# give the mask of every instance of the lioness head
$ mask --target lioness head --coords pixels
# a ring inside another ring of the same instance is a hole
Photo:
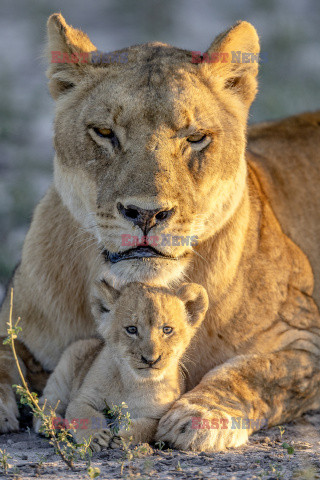
[[[208,297],[205,289],[197,284],[183,284],[175,293],[163,287],[154,287],[136,283],[126,285],[120,292],[103,281],[95,284],[91,299],[92,311],[98,325],[98,330],[114,354],[114,359],[118,362],[121,369],[127,371],[142,380],[151,377],[161,379],[167,370],[177,366],[191,339],[203,320],[208,307]]]
[[[192,52],[159,43],[152,43],[130,47],[118,52],[118,61],[105,64],[106,56],[92,55],[96,48],[84,33],[69,26],[60,14],[53,14],[48,21],[50,66],[48,72],[50,90],[56,102],[55,135],[55,185],[65,204],[76,219],[93,234],[100,244],[109,278],[117,285],[133,281],[166,285],[172,280],[179,278],[192,258],[196,242],[201,242],[218,232],[230,219],[241,202],[246,182],[246,166],[244,158],[246,124],[249,107],[256,94],[257,56],[259,49],[258,36],[253,26],[243,21],[218,36],[207,51],[209,59],[219,59],[213,63],[192,63]],[[134,236],[140,240],[147,235],[150,245],[136,246]]]

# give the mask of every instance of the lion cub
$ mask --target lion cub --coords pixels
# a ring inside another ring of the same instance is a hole
[[[78,428],[74,433],[75,441],[80,442],[92,436],[92,450],[99,451],[102,447],[117,447],[121,438],[127,439],[131,436],[133,443],[148,442],[154,439],[158,421],[185,390],[182,374],[179,363],[193,336],[203,320],[208,307],[208,297],[204,288],[196,284],[184,284],[174,293],[165,288],[147,286],[137,283],[129,284],[120,292],[102,281],[95,285],[91,300],[92,310],[98,325],[98,330],[103,340],[95,339],[81,340],[71,345],[64,353],[50,378],[41,398],[41,404],[47,399],[46,408],[54,407],[60,401],[56,410],[57,415],[65,416],[68,422],[76,422]],[[129,429],[121,428],[117,436],[113,435],[107,424],[103,411],[107,406],[121,405],[123,401],[127,404],[131,420]],[[39,432],[40,422],[35,420],[35,429]]]

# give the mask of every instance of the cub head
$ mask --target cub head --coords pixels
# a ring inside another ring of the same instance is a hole
[[[93,314],[97,322],[99,331],[108,346],[114,352],[114,357],[119,363],[120,368],[142,380],[148,378],[161,379],[167,370],[177,366],[190,341],[203,320],[208,307],[208,297],[205,289],[197,284],[184,284],[174,293],[163,287],[152,287],[137,283],[128,284],[120,292],[107,284],[104,280],[95,285],[92,294],[91,302]]]
[[[230,219],[241,203],[246,183],[246,165],[244,157],[247,115],[257,89],[259,41],[254,27],[246,22],[239,22],[216,38],[203,57],[194,56],[192,52],[160,43],[151,43],[131,47],[108,54],[101,54],[84,33],[68,25],[60,14],[53,14],[48,21],[49,88],[56,103],[54,143],[56,152],[54,173],[56,188],[65,204],[78,222],[95,237],[104,262],[106,277],[117,287],[133,281],[165,286],[180,278],[193,257],[195,245],[216,234]]]

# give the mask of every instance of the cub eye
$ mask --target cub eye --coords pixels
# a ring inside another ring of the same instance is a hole
[[[202,143],[207,137],[207,135],[199,133],[200,134],[189,135],[191,136],[187,137],[187,141],[190,143]]]
[[[164,328],[163,326],[163,331],[166,335],[170,335],[168,334],[172,333],[173,329],[172,327],[166,326]]]
[[[100,128],[94,127],[93,129],[98,136],[105,138],[109,138],[109,139],[113,138],[114,134],[114,133],[111,129],[105,128]]]
[[[137,327],[133,326],[127,326],[129,327],[125,327],[125,328],[128,334],[129,333],[131,335],[136,335],[138,331]]]

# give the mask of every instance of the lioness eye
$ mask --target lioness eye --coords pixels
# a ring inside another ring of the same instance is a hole
[[[114,136],[114,134],[112,130],[107,128],[100,128],[94,127],[94,129],[95,133],[101,137],[106,138],[112,139]]]
[[[166,326],[164,327],[163,328],[163,332],[167,335],[171,333],[172,333],[173,329],[172,327]]]
[[[125,327],[125,328],[128,334],[129,333],[131,335],[136,335],[138,331],[137,327],[133,326],[127,326],[129,327]]]
[[[107,128],[91,127],[89,128],[99,137],[106,140],[110,141],[111,145],[115,148],[119,148],[120,144],[118,138],[112,129]]]
[[[204,141],[207,137],[205,134],[193,134],[195,135],[190,135],[187,139],[188,142],[193,143],[200,143]]]
[[[107,309],[103,303],[99,303],[99,308],[101,313],[109,313],[110,311],[111,310]]]

